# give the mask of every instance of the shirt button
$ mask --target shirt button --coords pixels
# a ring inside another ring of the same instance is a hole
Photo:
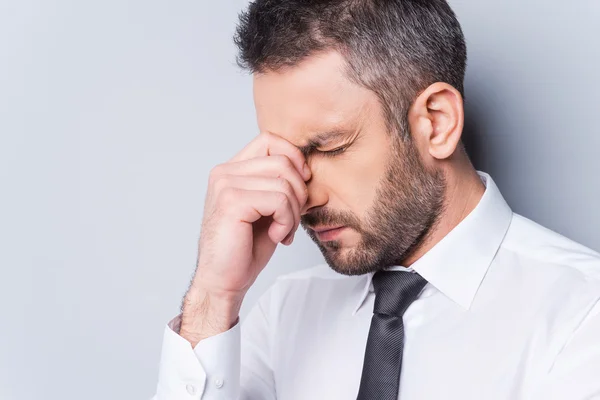
[[[214,382],[217,388],[221,388],[222,387],[224,383],[222,379],[218,378],[214,380]]]
[[[196,388],[195,386],[191,384],[187,384],[186,387],[187,392],[191,395],[195,395],[196,393]]]

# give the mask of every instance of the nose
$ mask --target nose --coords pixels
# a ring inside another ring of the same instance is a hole
[[[302,216],[308,213],[311,209],[321,207],[325,205],[328,201],[328,196],[326,186],[319,182],[315,177],[313,172],[313,175],[310,180],[306,182],[308,193],[307,200],[305,204],[300,211]]]

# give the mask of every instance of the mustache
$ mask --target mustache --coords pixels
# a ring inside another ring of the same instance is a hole
[[[321,208],[301,216],[301,222],[304,227],[312,227],[320,225],[332,226],[333,225],[341,225],[349,227],[360,232],[360,220],[355,215],[348,211],[333,211],[325,208]]]

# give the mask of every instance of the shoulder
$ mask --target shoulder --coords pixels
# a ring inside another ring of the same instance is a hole
[[[563,276],[568,276],[596,286],[600,286],[600,253],[593,250],[539,224],[519,214],[513,214],[512,221],[500,250],[508,252],[518,259],[521,267],[531,269],[543,268],[540,272],[552,274],[556,273]]]

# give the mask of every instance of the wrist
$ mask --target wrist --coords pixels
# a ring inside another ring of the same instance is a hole
[[[231,329],[238,322],[240,309],[244,296],[210,292],[203,289],[190,289],[184,299],[182,307],[182,313],[181,326],[179,334],[191,343],[193,347],[201,340],[213,336]]]

